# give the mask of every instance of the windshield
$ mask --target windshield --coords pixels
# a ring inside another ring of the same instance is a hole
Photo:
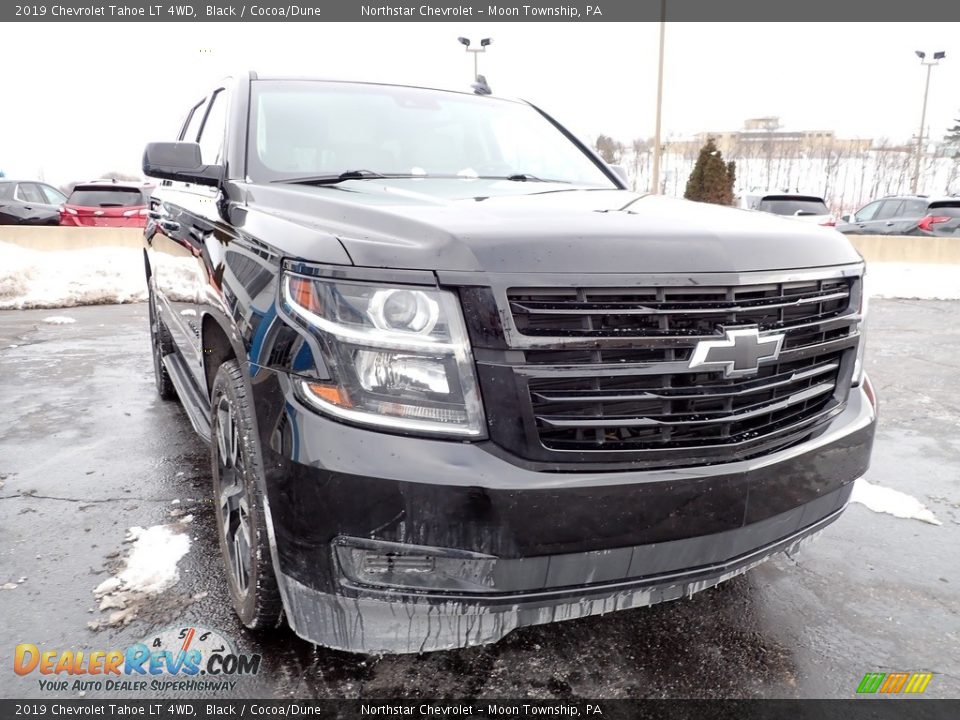
[[[823,200],[816,198],[788,198],[765,197],[758,205],[759,210],[780,215],[828,215],[829,211]]]
[[[482,177],[506,177],[523,174],[539,179],[608,188],[616,187],[596,163],[535,109],[523,103],[449,92],[402,87],[309,81],[258,81],[253,83],[249,160],[251,177],[257,181],[274,181],[309,176],[327,176],[360,169],[386,175],[416,175]]]

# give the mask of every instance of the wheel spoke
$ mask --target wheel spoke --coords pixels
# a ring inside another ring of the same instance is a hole
[[[239,589],[243,590],[245,586],[243,575],[241,548],[239,546],[239,542],[236,534],[233,539],[233,549],[232,553],[234,578]]]
[[[221,466],[226,465],[229,461],[229,434],[232,423],[232,415],[229,404],[223,398],[217,408],[217,440]]]
[[[230,438],[230,458],[231,466],[235,468],[238,466],[238,461],[240,449],[239,430],[232,416],[231,417],[231,426],[232,426]]]

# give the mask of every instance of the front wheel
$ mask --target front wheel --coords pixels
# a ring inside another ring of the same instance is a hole
[[[252,419],[252,403],[247,394],[242,372],[235,359],[221,365],[214,380],[211,408],[211,456],[214,502],[219,540],[234,608],[241,621],[249,628],[275,627],[279,621],[282,605],[273,570],[262,499],[256,480],[261,471]]]

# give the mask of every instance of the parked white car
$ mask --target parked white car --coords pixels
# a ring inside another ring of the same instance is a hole
[[[831,214],[822,197],[809,194],[778,191],[765,191],[761,192],[753,191],[743,195],[740,207],[790,217],[806,222],[832,227],[836,225],[836,218]]]

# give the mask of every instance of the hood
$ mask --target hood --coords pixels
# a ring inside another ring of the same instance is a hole
[[[808,268],[857,262],[861,259],[845,237],[833,229],[814,226],[768,214],[610,189],[584,188],[552,183],[428,178],[345,181],[333,186],[247,185],[248,210],[274,215],[337,238],[356,266],[460,271],[569,273],[680,272],[735,272]],[[282,246],[282,240],[262,239]]]

